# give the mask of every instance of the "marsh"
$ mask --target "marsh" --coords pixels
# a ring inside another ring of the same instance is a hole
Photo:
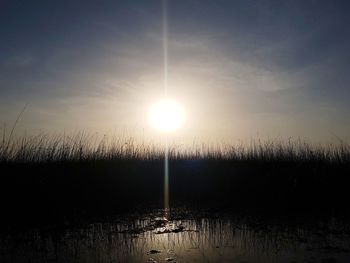
[[[15,140],[2,150],[1,172],[1,247],[0,262],[161,262],[165,260],[172,262],[346,262],[350,259],[349,250],[349,212],[347,204],[349,197],[349,150],[347,145],[315,147],[304,142],[266,143],[257,142],[253,148],[231,147],[214,151],[210,148],[180,153],[170,148],[167,162],[169,175],[167,196],[165,198],[164,150],[130,143],[127,150],[124,143],[110,145],[103,142],[95,147],[83,144],[83,140],[65,142],[60,139],[45,140],[37,137],[41,147],[33,140]],[[170,209],[164,210],[164,198],[169,201]]]
[[[181,209],[173,209],[168,217],[164,218],[164,210],[155,210],[145,213],[136,213],[110,218],[106,221],[95,221],[76,224],[54,225],[44,228],[35,228],[12,232],[2,232],[0,238],[1,249],[0,258],[1,262],[167,262],[288,262],[348,262],[350,258],[350,225],[340,218],[329,217],[307,218],[297,215],[287,218],[257,215],[253,217],[240,214],[212,213]]]

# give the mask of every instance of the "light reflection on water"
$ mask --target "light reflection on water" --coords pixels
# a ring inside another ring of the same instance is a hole
[[[213,218],[189,219],[189,217],[180,217],[167,220],[155,213],[146,215],[119,219],[109,223],[96,223],[81,227],[44,230],[34,230],[0,237],[0,262],[154,262],[164,262],[173,260],[168,262],[312,262],[350,262],[350,235],[347,227],[333,222],[316,228],[311,228],[265,225],[254,225],[230,218]]]

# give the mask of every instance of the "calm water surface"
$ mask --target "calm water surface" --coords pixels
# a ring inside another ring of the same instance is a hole
[[[350,230],[349,226],[334,219],[324,221],[317,221],[306,224],[271,223],[265,220],[261,221],[255,218],[244,218],[222,215],[210,216],[187,212],[183,213],[172,212],[171,216],[163,211],[155,211],[147,214],[126,216],[103,222],[99,222],[77,226],[60,226],[12,232],[3,232],[0,237],[0,262],[168,262],[289,262],[350,262]]]

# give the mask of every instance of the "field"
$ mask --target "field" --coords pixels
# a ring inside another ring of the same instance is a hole
[[[134,142],[132,139],[123,140],[103,138],[97,143],[83,133],[72,137],[58,136],[54,137],[46,136],[4,140],[0,149],[1,191],[2,208],[12,221],[23,216],[43,219],[52,217],[56,219],[81,215],[112,214],[137,207],[156,208],[163,208],[164,174],[164,147]],[[202,145],[189,149],[176,150],[175,146],[169,146],[169,196],[172,207],[189,206],[199,208],[254,209],[269,209],[287,212],[296,209],[345,210],[349,194],[348,190],[350,169],[350,147],[344,143],[333,146],[313,146],[304,142],[290,140],[286,142],[254,141],[248,146],[207,147]]]
[[[1,192],[1,239],[3,250],[0,257],[4,262],[24,262],[28,256],[32,262],[42,262],[53,257],[58,262],[111,262],[115,258],[119,262],[143,262],[147,260],[161,261],[167,258],[184,262],[194,262],[205,259],[223,262],[225,258],[258,262],[294,262],[300,262],[311,257],[317,262],[345,262],[348,258],[348,213],[350,162],[350,147],[341,142],[336,145],[316,146],[299,140],[279,141],[251,141],[248,145],[194,146],[185,150],[170,144],[168,152],[170,210],[164,210],[164,182],[165,150],[162,145],[141,143],[131,139],[103,138],[99,141],[81,133],[74,136],[39,136],[23,138],[4,137],[0,150]],[[184,253],[192,247],[192,255]],[[283,251],[277,257],[275,251]],[[276,247],[277,242],[284,246]]]

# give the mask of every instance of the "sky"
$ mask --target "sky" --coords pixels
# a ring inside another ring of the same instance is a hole
[[[167,45],[168,96],[181,103],[186,110],[186,124],[171,136],[188,140],[242,140],[253,137],[284,138],[304,138],[317,141],[327,141],[339,138],[350,142],[350,26],[350,3],[346,1],[297,1],[254,1],[168,0],[166,4],[167,38],[164,42],[164,1],[157,0],[137,1],[53,1],[41,0],[31,1],[1,0],[0,5],[0,127],[10,127],[23,107],[28,105],[15,131],[24,133],[80,131],[106,133],[126,133],[132,136],[162,136],[149,125],[146,114],[151,104],[163,96],[164,69],[163,58],[165,41]]]

